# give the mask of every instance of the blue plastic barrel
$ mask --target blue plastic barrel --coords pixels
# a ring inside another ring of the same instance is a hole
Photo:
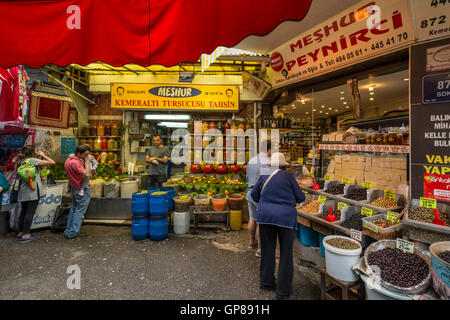
[[[299,230],[297,229],[296,231],[294,228],[294,239],[297,238],[299,238]]]
[[[326,235],[319,233],[318,232],[318,237],[320,248],[320,252],[322,256],[325,256],[325,250],[323,244],[323,239]]]
[[[158,218],[154,217],[150,217],[149,220],[149,235],[151,240],[156,241],[160,241],[166,239],[168,234],[168,216]]]
[[[135,240],[143,240],[149,237],[149,222],[148,217],[133,217],[132,220],[132,224],[131,228],[132,232],[132,238]]]
[[[132,215],[135,217],[147,217],[149,213],[149,194],[147,193],[141,194],[143,193],[133,193],[132,196]]]
[[[302,244],[306,246],[317,247],[319,246],[318,233],[311,228],[313,227],[307,227],[301,224],[300,225],[300,239]]]
[[[149,212],[151,217],[159,217],[166,216],[168,212],[168,193],[164,191],[164,194],[155,194],[153,193],[149,195]]]
[[[174,209],[174,203],[175,191],[175,187],[163,187],[159,190],[162,191],[166,191],[168,194],[168,209],[169,211],[173,211]]]
[[[144,190],[147,190],[148,194],[152,194],[151,193],[159,191],[159,188],[155,187],[150,187],[152,188],[144,188]]]

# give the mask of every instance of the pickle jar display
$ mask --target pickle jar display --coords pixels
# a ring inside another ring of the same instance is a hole
[[[89,131],[91,132],[87,135],[93,136],[97,136],[97,127],[95,123],[91,123],[89,127],[90,129]]]
[[[111,128],[111,136],[119,136],[119,129],[117,124],[113,124]]]
[[[97,135],[100,136],[105,136],[105,134],[104,125],[101,123],[100,122],[97,126]]]
[[[111,133],[111,126],[112,125],[109,124],[105,125],[104,130],[104,132],[105,136],[109,136],[113,135]]]

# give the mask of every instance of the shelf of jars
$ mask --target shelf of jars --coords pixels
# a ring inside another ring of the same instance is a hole
[[[352,144],[325,144],[321,143],[319,146],[319,150],[336,151],[346,151],[369,152],[383,152],[388,153],[407,154],[411,151],[409,145],[374,145]]]

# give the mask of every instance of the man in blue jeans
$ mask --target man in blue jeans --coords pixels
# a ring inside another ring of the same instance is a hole
[[[86,145],[81,145],[76,148],[75,155],[74,157],[69,157],[65,163],[65,170],[68,178],[72,196],[72,204],[69,215],[66,228],[64,232],[65,236],[70,239],[79,236],[82,222],[90,201],[91,195],[91,191],[88,182],[90,175],[90,168],[89,164],[92,157],[89,154],[91,149]]]

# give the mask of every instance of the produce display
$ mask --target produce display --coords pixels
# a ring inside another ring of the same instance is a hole
[[[362,218],[366,217],[358,213],[356,213],[354,214],[343,222],[341,226],[346,228],[361,231],[363,230]]]
[[[373,219],[369,218],[369,219],[363,221],[363,226],[364,232],[373,238],[380,240],[385,239],[394,239],[401,236],[402,230],[402,224],[393,223],[387,220],[383,217],[379,218],[375,217]]]
[[[450,264],[450,251],[448,250],[443,252],[442,252],[437,256],[446,262]]]
[[[316,184],[320,185],[319,186],[319,189],[324,189],[325,180],[320,178],[318,179],[314,179],[316,180]]]
[[[67,176],[64,167],[64,162],[56,162],[55,165],[51,166],[50,169],[50,176],[52,176],[54,180],[67,180]]]
[[[331,246],[342,249],[346,249],[351,250],[358,249],[360,246],[356,243],[353,241],[347,239],[339,238],[334,238],[326,241],[326,243],[330,245]]]
[[[391,199],[383,197],[385,196],[381,196],[379,197],[370,203],[370,205],[382,208],[392,208],[397,207],[397,200],[395,199]]]
[[[320,200],[312,200],[312,201],[306,204],[302,207],[300,208],[300,212],[301,211],[308,214],[314,214],[319,212],[319,209],[321,202],[318,201]]]
[[[376,225],[381,228],[387,228],[396,224],[381,218],[378,219],[370,221],[371,223]]]
[[[396,248],[384,248],[384,249],[369,253],[368,262],[370,266],[378,266],[381,271],[381,279],[393,285],[404,288],[414,287],[423,281],[427,276],[429,272],[428,264],[420,257],[418,255],[405,252]]]
[[[336,195],[345,193],[344,192],[344,190],[345,184],[336,184],[338,185],[334,185],[328,186],[328,189],[326,191],[327,193]]]
[[[355,188],[351,190],[350,190],[348,195],[345,196],[345,198],[351,199],[356,201],[360,201],[367,200],[367,190],[369,189],[363,188]]]
[[[193,192],[212,194],[218,194],[227,195],[231,193],[242,192],[246,190],[247,186],[245,180],[230,179],[229,177],[220,177],[222,178],[208,176],[210,177],[195,177],[191,175],[187,176],[179,181],[180,190],[184,191]]]
[[[181,195],[179,196],[174,198],[174,204],[176,213],[177,212],[189,212],[191,201],[191,197],[187,195]]]
[[[408,213],[408,217],[409,219],[427,223],[432,223],[435,217],[433,209],[429,208],[419,207],[410,207]],[[446,213],[444,212],[439,212],[439,218],[446,223],[447,227],[449,225],[449,221]]]

